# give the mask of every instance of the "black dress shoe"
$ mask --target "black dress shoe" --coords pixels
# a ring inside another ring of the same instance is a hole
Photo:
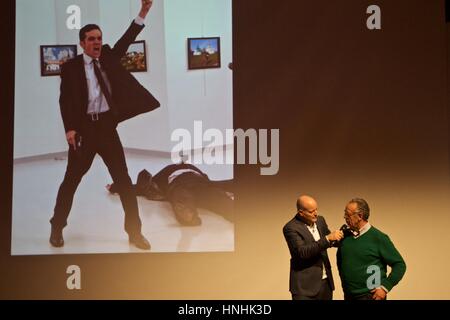
[[[56,247],[60,247],[64,246],[64,241],[62,231],[62,229],[58,228],[56,228],[52,226],[51,231],[50,239],[49,240],[52,246]]]
[[[137,234],[135,235],[129,235],[129,242],[138,248],[144,250],[150,250],[151,246],[147,239],[141,234]]]

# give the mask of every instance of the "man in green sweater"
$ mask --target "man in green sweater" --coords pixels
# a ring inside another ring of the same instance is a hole
[[[385,300],[388,292],[401,280],[406,270],[406,265],[403,259],[388,236],[368,223],[370,211],[368,204],[364,199],[356,198],[349,201],[345,209],[345,213],[344,217],[353,234],[344,238],[341,243],[337,253],[337,263],[344,293],[344,300]],[[389,275],[387,275],[387,268],[388,264],[392,269]]]

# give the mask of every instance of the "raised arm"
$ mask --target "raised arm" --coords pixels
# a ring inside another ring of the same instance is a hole
[[[142,30],[144,27],[143,20],[144,20],[153,4],[153,0],[141,0],[141,8],[138,17],[132,22],[130,26],[121,38],[118,40],[113,49],[114,54],[119,59],[124,56],[128,48]]]

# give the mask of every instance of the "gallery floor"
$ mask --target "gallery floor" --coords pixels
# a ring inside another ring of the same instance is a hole
[[[97,155],[90,170],[83,179],[77,191],[67,226],[64,230],[65,247],[53,248],[48,241],[50,230],[49,220],[52,216],[57,192],[64,175],[67,162],[66,157],[19,162],[14,165],[12,235],[11,255],[31,255],[146,252],[129,245],[127,235],[123,228],[123,212],[119,197],[111,194],[104,187],[112,181],[101,158]],[[142,224],[142,232],[152,245],[151,252],[191,252],[234,251],[234,225],[219,215],[202,209],[199,210],[202,225],[194,227],[179,226],[168,202],[151,201],[140,197],[138,199]],[[135,183],[137,175],[142,169],[146,169],[153,174],[172,162],[169,158],[155,157],[133,153],[128,153],[127,160],[130,177]],[[232,168],[228,166],[207,166],[197,165],[214,180],[230,179],[232,175]]]

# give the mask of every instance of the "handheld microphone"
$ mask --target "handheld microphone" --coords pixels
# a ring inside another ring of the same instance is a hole
[[[340,229],[344,234],[344,238],[351,235],[352,236],[356,236],[360,233],[351,229],[347,224],[343,224]]]
[[[344,224],[338,229],[344,233],[344,238],[352,234],[351,231],[350,227],[346,224]],[[333,240],[335,241],[331,241],[331,245],[333,246],[337,246],[343,239],[339,240],[341,241]]]

